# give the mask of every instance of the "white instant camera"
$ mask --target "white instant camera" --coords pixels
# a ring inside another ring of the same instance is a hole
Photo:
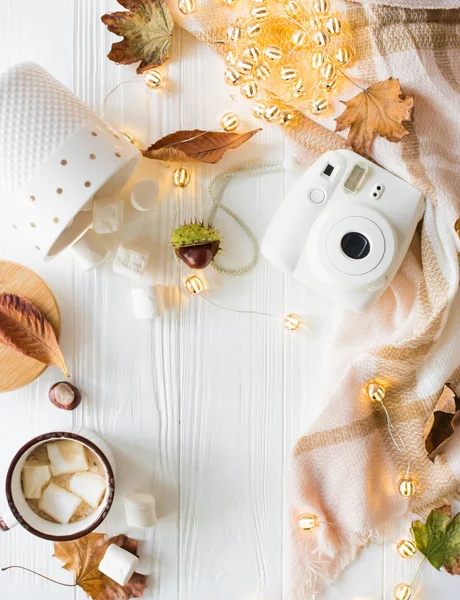
[[[295,278],[334,301],[356,312],[362,312],[378,299],[399,269],[425,208],[424,196],[419,190],[380,167],[349,150],[328,151],[301,176],[282,203],[273,218],[263,239],[261,247],[262,254],[272,263],[286,273],[292,273]]]

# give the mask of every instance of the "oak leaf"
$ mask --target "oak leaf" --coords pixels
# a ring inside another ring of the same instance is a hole
[[[424,434],[426,451],[430,460],[434,462],[435,457],[444,450],[446,446],[453,436],[456,427],[460,422],[460,399],[449,384],[445,384],[443,390],[429,419],[426,424]]]
[[[127,65],[141,61],[136,73],[141,74],[145,71],[160,66],[167,59],[174,23],[168,7],[164,0],[118,0],[119,4],[123,6],[127,11],[111,13],[102,16],[102,21],[112,33],[123,37],[122,41],[113,43],[108,58],[116,63]]]
[[[355,151],[364,155],[369,155],[373,141],[378,134],[392,142],[398,142],[409,133],[401,123],[412,120],[412,112],[414,104],[413,95],[402,93],[399,80],[390,78],[377,83],[364,90],[347,102],[343,102],[346,106],[345,110],[336,120],[336,131],[342,131],[350,127],[347,142]]]
[[[40,310],[31,302],[22,296],[6,293],[0,293],[0,343],[12,348],[25,355],[33,358],[43,363],[61,368],[66,377],[69,377],[65,360],[56,337],[53,327]]]
[[[83,589],[88,596],[94,600],[125,600],[142,597],[146,588],[146,576],[135,573],[125,586],[120,585],[99,571],[98,567],[109,545],[115,544],[133,554],[137,553],[137,541],[124,535],[119,535],[109,539],[103,534],[90,533],[90,534],[74,541],[54,543],[54,556],[64,563],[62,567],[66,570],[74,573],[77,585]]]
[[[164,137],[143,151],[144,157],[170,162],[200,162],[214,164],[220,161],[227,150],[231,149],[235,149],[247,141],[262,129],[258,129],[243,133],[234,133],[196,130],[177,131]]]
[[[451,520],[452,513],[450,505],[446,505],[438,509],[431,511],[427,519],[425,524],[420,521],[416,521],[412,523],[412,531],[417,549],[425,556],[432,566],[439,570],[443,568],[449,573],[453,575],[460,575],[460,512]]]

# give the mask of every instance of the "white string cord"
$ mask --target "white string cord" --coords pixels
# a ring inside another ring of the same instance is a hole
[[[259,244],[257,238],[245,222],[233,211],[228,207],[222,203],[223,195],[227,186],[234,177],[246,175],[275,172],[283,169],[283,163],[278,161],[270,161],[261,163],[249,164],[237,169],[219,174],[213,178],[209,186],[209,193],[212,200],[212,205],[208,217],[208,222],[213,223],[216,213],[220,209],[227,213],[239,226],[245,233],[252,245],[252,257],[243,267],[236,269],[229,269],[219,266],[214,260],[211,264],[212,268],[220,274],[230,276],[239,276],[244,274],[251,270],[257,263],[259,256]]]

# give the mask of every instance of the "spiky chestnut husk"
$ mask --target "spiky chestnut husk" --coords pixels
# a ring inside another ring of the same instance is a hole
[[[195,223],[186,223],[172,232],[171,243],[177,256],[187,264],[191,269],[203,269],[208,266],[220,249],[220,240],[219,233],[211,224],[205,225],[196,221]]]

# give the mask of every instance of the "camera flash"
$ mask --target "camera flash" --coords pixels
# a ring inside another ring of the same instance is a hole
[[[355,193],[361,186],[363,182],[368,169],[366,165],[359,164],[355,164],[346,178],[343,185],[344,190],[349,193]]]

